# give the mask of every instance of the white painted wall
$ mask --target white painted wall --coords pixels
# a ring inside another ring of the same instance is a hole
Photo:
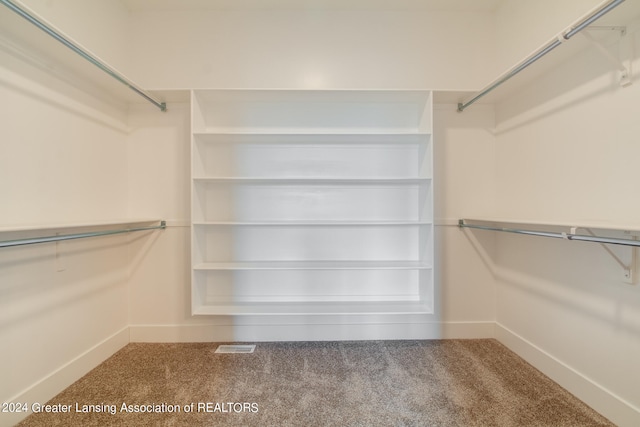
[[[20,91],[26,87],[26,80],[22,80],[19,88],[1,85],[3,103],[1,110],[3,125],[3,141],[0,163],[1,174],[0,189],[4,199],[1,215],[1,225],[53,223],[108,219],[125,217],[127,209],[126,202],[127,181],[125,133],[106,124],[96,122],[84,117],[78,117],[75,111],[65,110],[64,106],[51,104],[38,99],[43,92],[38,84],[32,85],[28,94]]]
[[[129,121],[134,130],[128,137],[127,149],[129,185],[128,189],[129,211],[132,216],[144,216],[160,217],[168,221],[168,228],[157,235],[153,241],[143,240],[133,242],[131,249],[132,263],[130,282],[130,298],[129,321],[131,325],[160,326],[169,327],[190,323],[190,267],[191,263],[189,238],[190,210],[190,109],[188,103],[178,104],[173,103],[166,113],[160,113],[151,106],[136,106],[130,110]]]
[[[131,11],[131,52],[132,76],[149,87],[168,88],[384,88],[473,89],[489,77],[485,70],[493,57],[492,43],[493,38],[492,15],[485,12],[431,11],[301,10],[144,10]]]
[[[118,334],[128,325],[127,310],[128,257],[125,237],[114,237],[86,242],[66,242],[0,250],[0,340],[3,349],[0,353],[0,400],[4,402],[22,398],[43,403],[92,367],[83,365],[70,376],[64,373],[66,366],[106,340],[123,338]],[[0,217],[1,227],[59,223],[88,222],[125,217],[127,213],[126,134],[102,122],[91,120],[59,105],[43,101],[37,86],[35,92],[24,92],[25,86],[21,82],[19,88],[10,84],[0,86],[2,129],[2,154],[0,158],[0,193],[3,199]],[[41,381],[45,382],[46,392],[31,394],[29,389]],[[23,237],[14,233],[0,233],[2,240]],[[12,415],[0,414],[0,424],[4,424],[4,418]],[[110,355],[101,353],[97,362]]]
[[[4,43],[5,27],[1,25],[0,62],[0,140],[0,228],[61,223],[90,223],[127,217],[127,139],[125,114],[68,84],[74,78],[60,79],[38,60],[30,61],[28,52]],[[128,289],[129,261],[126,236],[101,238],[0,249],[0,402],[45,402],[128,342]],[[0,413],[0,425],[12,425],[26,414]],[[12,233],[0,232],[1,240],[23,237],[24,233]],[[30,233],[31,235],[54,234],[64,230],[52,229]]]
[[[495,138],[491,132],[495,119],[492,106],[478,105],[462,114],[458,113],[454,104],[439,104],[434,107],[434,161],[435,183],[436,251],[440,313],[445,322],[478,322],[495,320],[495,291],[491,268],[491,260],[494,254],[494,235],[481,236],[481,241],[470,239],[457,227],[457,219],[472,216],[492,216],[495,208]]]
[[[637,70],[632,87],[622,88],[617,84],[617,74],[596,50],[592,49],[579,55],[497,106],[496,161],[497,217],[579,224],[597,221],[640,227],[640,209],[638,164],[640,126],[637,117],[640,89]],[[501,234],[496,240],[497,304],[496,316],[503,340],[574,393],[619,425],[637,425],[640,421],[640,402],[637,387],[640,377],[636,362],[640,357],[640,286],[623,283],[622,268],[599,245]],[[625,43],[635,43],[633,69],[638,70],[640,62],[637,48],[640,38],[636,30],[622,41],[622,53]],[[616,253],[626,262],[630,261],[630,248],[615,248]],[[609,48],[616,53],[621,46],[615,43]]]
[[[77,43],[99,57],[114,68],[128,75],[128,44],[130,39],[128,11],[120,0],[21,0],[21,3],[68,36]]]
[[[563,31],[571,24],[593,8],[602,3],[602,0],[538,0],[534,1],[526,0],[509,0],[501,2],[495,13],[495,20],[496,38],[495,45],[497,49],[497,53],[494,72],[495,76],[509,68],[543,45]]]

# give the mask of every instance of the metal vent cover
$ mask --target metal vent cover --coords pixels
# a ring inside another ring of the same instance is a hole
[[[256,345],[219,345],[215,351],[215,353],[253,353],[255,349]]]

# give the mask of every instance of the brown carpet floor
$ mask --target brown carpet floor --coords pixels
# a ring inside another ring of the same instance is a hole
[[[412,426],[612,426],[609,422],[495,340],[434,340],[430,341],[379,341],[258,343],[253,354],[216,354],[217,343],[171,344],[129,344],[49,402],[55,408],[67,407],[71,413],[40,413],[29,416],[18,426]]]

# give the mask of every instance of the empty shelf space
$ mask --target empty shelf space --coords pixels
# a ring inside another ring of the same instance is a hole
[[[289,133],[361,133],[378,132],[385,133],[431,131],[431,92],[422,90],[306,90],[286,89],[284,90],[202,90],[194,91],[194,107],[193,132],[212,131],[224,132]]]
[[[197,141],[210,144],[303,144],[307,145],[322,144],[348,145],[350,144],[359,145],[363,144],[380,145],[416,144],[422,144],[430,141],[431,133],[421,132],[375,133],[346,132],[334,133],[321,132],[311,133],[271,133],[249,132],[194,132],[193,136]]]
[[[304,185],[300,183],[279,184],[275,185],[262,183],[256,185],[246,184],[212,183],[198,182],[193,188],[193,219],[195,223],[227,221],[241,222],[297,221],[423,221],[428,222],[432,220],[432,210],[431,185],[363,184],[344,185],[323,183],[316,185]]]
[[[193,146],[194,154],[192,176],[199,178],[234,178],[245,179],[250,178],[291,179],[365,179],[428,178],[432,176],[430,148],[430,137],[412,135],[402,138],[395,136],[358,135],[351,138],[347,135],[306,135],[275,135],[271,136],[259,135],[247,136],[211,135],[207,137],[200,136],[194,137]]]
[[[194,314],[199,315],[322,315],[356,315],[379,314],[429,314],[433,312],[430,304],[418,301],[386,302],[361,302],[355,303],[333,302],[317,302],[309,303],[295,302],[287,303],[283,302],[273,303],[239,303],[224,305],[202,305],[194,308]]]

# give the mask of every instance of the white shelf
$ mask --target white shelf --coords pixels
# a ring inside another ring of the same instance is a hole
[[[192,313],[196,315],[303,315],[422,314],[433,313],[433,237],[431,92],[423,91],[206,90],[193,92],[192,155]]]
[[[193,314],[200,315],[316,315],[341,315],[345,316],[352,315],[389,315],[428,314],[433,311],[432,307],[428,304],[417,301],[385,302],[354,302],[327,302],[303,303],[299,302],[259,303],[253,303],[225,305],[211,305],[196,307]]]
[[[230,262],[202,263],[194,266],[194,270],[231,270],[235,271],[242,270],[428,270],[432,268],[429,263],[418,261],[253,261],[249,262]]]
[[[279,221],[207,221],[193,222],[193,226],[282,226],[286,227],[293,226],[430,226],[434,223],[430,221],[388,220],[281,220]]]
[[[590,220],[581,220],[569,221],[565,220],[553,221],[545,221],[525,219],[489,218],[466,218],[465,221],[507,225],[514,228],[521,228],[524,226],[569,229],[573,228],[584,229],[591,229],[615,231],[628,232],[640,232],[640,224],[618,223],[614,223],[606,221]]]
[[[396,185],[419,184],[431,181],[431,178],[408,177],[387,178],[371,177],[350,178],[352,177],[193,177],[194,182],[213,183],[250,184],[299,184],[312,185],[335,184],[357,184],[361,185],[376,184]]]
[[[240,142],[265,143],[293,143],[304,141],[311,143],[318,141],[351,144],[367,143],[372,144],[386,144],[390,142],[401,144],[409,144],[422,143],[431,136],[431,132],[412,131],[382,132],[333,132],[320,131],[312,132],[258,132],[213,130],[193,132],[195,138],[208,143],[236,143]]]

